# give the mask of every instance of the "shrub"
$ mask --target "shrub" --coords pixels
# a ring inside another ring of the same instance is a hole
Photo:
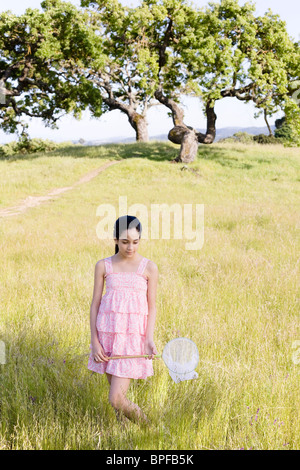
[[[283,126],[275,130],[275,137],[285,141],[293,141],[293,132],[289,125],[283,125]]]
[[[275,137],[279,139],[281,139],[282,142],[286,144],[293,143],[295,140],[293,131],[290,125],[287,124],[285,116],[280,119],[275,120],[275,126],[276,128],[275,133]]]
[[[278,119],[275,121],[275,125],[276,129],[274,134],[277,139],[280,139],[284,146],[291,147],[295,147],[300,146],[300,137],[290,124],[288,124],[285,116],[281,117],[283,118]]]
[[[12,156],[18,154],[28,154],[40,152],[49,152],[55,150],[67,143],[58,143],[51,141],[47,139],[45,140],[37,138],[30,139],[26,138],[22,138],[18,141],[14,141],[4,145],[0,145],[0,156],[6,156],[4,157]],[[72,145],[70,142],[68,145]]]
[[[248,144],[249,143],[253,143],[253,138],[254,136],[245,132],[240,131],[234,134],[233,135],[233,136],[225,138],[219,140],[219,142],[236,143],[236,142]]]
[[[253,135],[249,134],[246,132],[240,132],[242,131],[235,133],[233,136],[237,142],[244,143],[253,143]]]
[[[281,140],[277,138],[273,135],[272,135],[258,134],[260,135],[255,135],[253,138],[254,141],[260,144],[282,144]]]

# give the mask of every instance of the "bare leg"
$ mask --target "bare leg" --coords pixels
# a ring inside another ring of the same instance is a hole
[[[112,375],[106,372],[106,374],[109,384],[111,384],[111,379]]]
[[[109,400],[114,409],[117,410],[116,414],[118,416],[117,412],[121,412],[128,418],[131,420],[141,422],[145,424],[149,422],[146,416],[136,403],[130,402],[126,396],[130,383],[130,378],[117,377],[112,375],[111,378],[110,385]]]
[[[117,421],[122,424],[124,424],[125,419],[127,422],[127,418],[123,415],[122,417],[122,414],[118,409],[114,408],[114,410],[116,414]],[[110,385],[111,385],[111,383],[112,375],[106,372],[107,379]]]

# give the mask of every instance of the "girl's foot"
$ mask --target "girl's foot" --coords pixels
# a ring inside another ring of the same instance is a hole
[[[143,413],[138,419],[137,424],[141,425],[143,427],[148,427],[146,428],[150,427],[151,423],[151,422],[145,414]]]
[[[124,425],[125,423],[125,425],[129,423],[130,421],[125,415],[124,413],[116,409],[115,408],[115,412],[118,423]]]

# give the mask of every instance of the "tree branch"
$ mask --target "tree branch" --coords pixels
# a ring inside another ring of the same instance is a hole
[[[174,126],[180,126],[187,127],[184,123],[183,121],[184,117],[184,112],[176,102],[170,98],[167,98],[163,93],[161,87],[160,88],[156,90],[154,94],[156,99],[170,109],[172,113],[172,115]]]

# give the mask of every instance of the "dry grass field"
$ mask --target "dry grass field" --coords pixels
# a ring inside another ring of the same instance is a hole
[[[197,160],[188,165],[169,163],[179,149],[168,143],[153,142],[148,144],[107,145],[97,147],[69,146],[50,153],[4,158],[0,159],[0,232],[1,254],[0,293],[0,339],[5,347],[5,354],[0,365],[0,449],[300,449],[300,399],[299,244],[299,178],[300,149],[277,146],[218,144],[199,146]],[[154,338],[157,349],[161,351],[166,343],[177,335],[193,339],[199,350],[198,379],[175,384],[162,360],[154,360],[154,376],[144,380],[132,381],[128,397],[139,404],[151,420],[151,426],[142,429],[132,421],[121,427],[108,400],[108,383],[105,376],[90,373],[86,366],[90,339],[89,312],[93,289],[94,266],[98,260],[114,254],[113,239],[98,239],[96,229],[101,218],[95,214],[100,204],[112,204],[119,218],[119,196],[127,197],[127,206],[142,204],[147,207],[150,221],[151,205],[204,204],[204,243],[200,250],[187,250],[186,239],[174,239],[172,216],[170,239],[141,238],[139,252],[156,263],[160,273],[157,297],[157,318]],[[81,178],[94,171],[98,174],[85,181]],[[35,197],[41,198],[35,206],[27,203]],[[25,200],[28,207],[18,212]],[[52,192],[59,188],[70,188],[64,191]]]

